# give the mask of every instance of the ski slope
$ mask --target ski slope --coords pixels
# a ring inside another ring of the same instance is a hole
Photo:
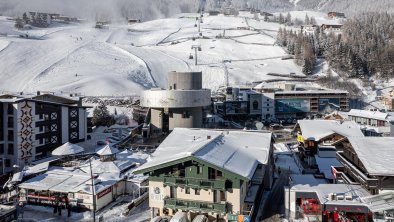
[[[0,84],[0,92],[21,92],[50,91],[66,93],[70,92],[93,96],[140,94],[142,90],[154,87],[165,87],[168,71],[203,71],[203,86],[214,90],[225,84],[225,64],[227,67],[230,84],[242,84],[269,79],[279,79],[266,74],[271,73],[288,74],[292,72],[302,76],[300,68],[295,65],[292,60],[281,60],[286,54],[282,48],[274,45],[279,24],[254,20],[251,13],[242,13],[237,17],[204,15],[200,29],[203,36],[199,36],[196,20],[197,14],[183,14],[170,18],[155,20],[132,25],[118,24],[111,24],[108,29],[93,29],[94,24],[66,24],[54,23],[48,28],[34,28],[30,30],[17,30],[13,28],[14,23],[4,17],[0,17],[0,76],[2,80]],[[198,52],[196,66],[195,60],[188,57],[195,54],[191,45],[200,45],[202,50]]]

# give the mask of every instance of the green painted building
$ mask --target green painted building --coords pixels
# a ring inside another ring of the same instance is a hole
[[[188,212],[192,219],[196,214],[204,214],[209,216],[210,220],[219,219],[227,220],[228,215],[251,215],[254,203],[257,197],[263,189],[270,189],[272,183],[273,161],[272,133],[257,131],[239,131],[175,128],[171,134],[167,137],[152,156],[151,160],[137,169],[134,173],[141,173],[149,175],[149,204],[152,209],[152,216],[161,215],[172,215],[179,210]]]

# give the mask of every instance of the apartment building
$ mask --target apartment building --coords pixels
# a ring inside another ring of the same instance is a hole
[[[358,123],[366,136],[394,136],[394,113],[386,113],[378,111],[362,110],[356,109],[352,109],[347,113],[348,119]]]
[[[253,212],[256,199],[263,189],[270,189],[272,184],[273,160],[272,134],[259,131],[233,131],[175,128],[152,155],[151,161],[138,168],[134,173],[142,173],[149,176],[149,204],[152,209],[152,217],[159,215],[172,215],[179,211],[187,212],[191,220],[198,214],[203,214],[209,217],[209,221],[218,220],[237,221],[239,217],[250,218]]]
[[[0,112],[1,116],[0,121],[0,174],[4,174],[16,170],[15,167],[21,167],[36,160],[44,158],[50,155],[52,150],[66,142],[76,143],[81,142],[86,140],[87,130],[86,118],[87,120],[86,107],[82,106],[80,98],[74,97],[65,97],[48,94],[42,94],[38,91],[37,95],[0,95]]]
[[[300,119],[304,118],[309,115],[314,114],[319,114],[330,113],[336,110],[349,110],[348,91],[330,90],[307,90],[303,91],[287,90],[284,91],[279,91],[275,92],[275,113],[277,119],[286,119],[291,118],[296,119]]]

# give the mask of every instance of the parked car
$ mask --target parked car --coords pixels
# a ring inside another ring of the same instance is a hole
[[[97,141],[97,145],[102,146],[100,145],[104,145],[107,144],[103,141]]]
[[[208,218],[204,215],[197,215],[193,220],[192,222],[207,222],[208,220]]]
[[[270,129],[273,130],[278,130],[283,129],[283,126],[279,124],[273,123],[271,124],[270,125]]]
[[[189,222],[187,216],[188,215],[184,212],[182,212],[178,211],[172,218],[170,221],[171,222]]]

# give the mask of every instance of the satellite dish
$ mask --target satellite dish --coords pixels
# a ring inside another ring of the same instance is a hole
[[[263,130],[264,126],[265,125],[261,122],[257,122],[255,125],[258,131],[259,130]]]

